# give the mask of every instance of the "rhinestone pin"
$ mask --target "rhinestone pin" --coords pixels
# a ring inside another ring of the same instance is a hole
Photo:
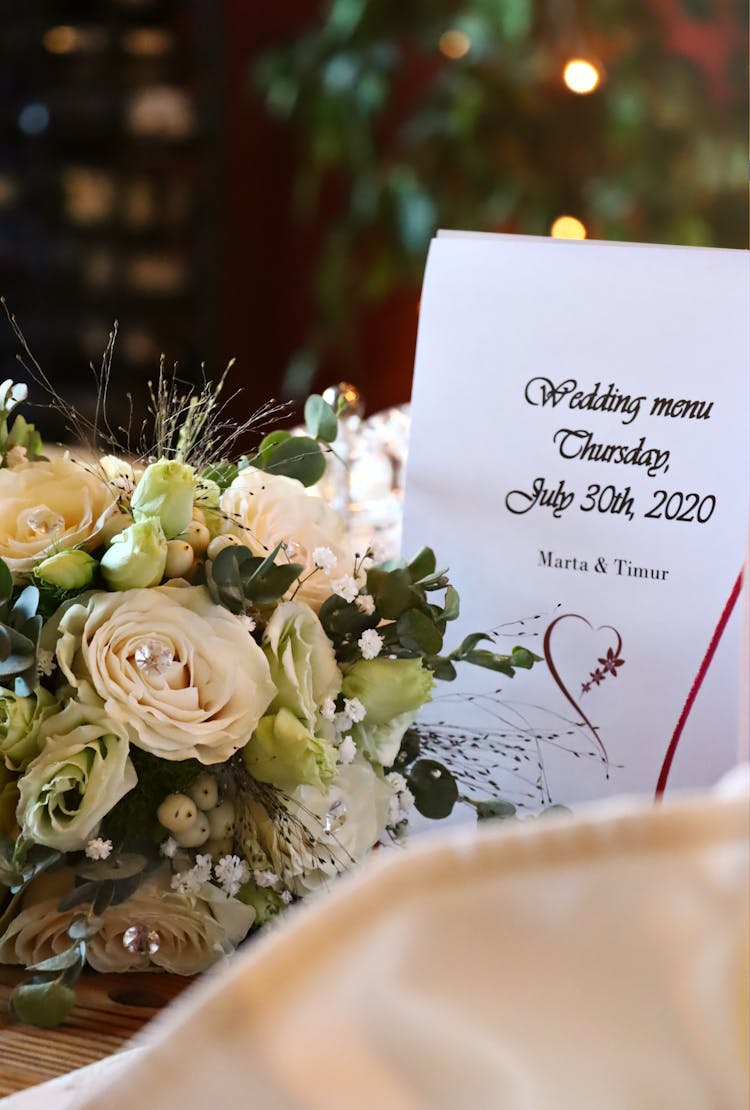
[[[65,522],[64,518],[44,505],[40,505],[28,511],[26,518],[27,527],[32,533],[38,536],[50,535],[65,529]]]
[[[324,830],[326,834],[330,834],[341,828],[347,819],[347,807],[343,800],[339,799],[332,804],[330,808],[326,813],[324,819]]]
[[[123,947],[133,955],[146,955],[153,956],[159,951],[161,940],[159,933],[145,924],[136,924],[128,928],[124,933],[122,939]]]
[[[146,674],[163,674],[171,665],[174,661],[174,654],[171,648],[160,640],[148,639],[139,644],[135,651],[134,657],[137,667]]]

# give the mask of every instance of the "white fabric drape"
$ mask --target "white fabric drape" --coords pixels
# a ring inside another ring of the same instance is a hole
[[[301,911],[183,996],[147,1029],[128,1067],[77,1092],[73,1103],[39,1098],[39,1107],[77,1106],[84,1110],[129,1110],[141,1102],[151,1110],[249,1107],[306,1110],[413,1110],[460,1107],[520,1110],[748,1110],[748,793],[746,780],[728,792],[661,804],[621,801],[592,807],[575,818],[553,818],[451,831],[388,854]]]

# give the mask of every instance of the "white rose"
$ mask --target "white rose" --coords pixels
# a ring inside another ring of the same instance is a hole
[[[280,875],[285,884],[298,895],[305,895],[330,878],[349,869],[365,857],[384,832],[389,819],[390,802],[394,795],[394,788],[377,774],[366,760],[360,758],[342,767],[326,792],[310,786],[299,786],[283,803],[290,817],[283,817],[281,836],[269,813],[256,801],[250,801],[248,816],[257,845],[266,856],[273,871]],[[327,814],[332,822],[331,833],[324,832]],[[252,859],[255,845],[249,844],[246,854]]]
[[[87,947],[87,962],[98,972],[119,972],[161,970],[180,975],[192,975],[201,972],[243,940],[255,920],[255,910],[227,896],[211,884],[204,884],[198,895],[183,895],[171,889],[169,868],[163,867],[139,886],[129,899],[104,911],[100,932],[89,941]],[[32,883],[19,912],[10,923],[0,940],[0,962],[28,966],[69,948],[71,943],[67,930],[72,920],[83,912],[80,906],[64,911],[58,910],[60,900],[73,886],[73,872],[67,870],[41,876]],[[123,943],[124,932],[133,925],[142,925],[158,934],[158,949],[153,953],[130,953]]]
[[[321,547],[329,548],[336,558],[336,576],[351,574],[354,558],[345,524],[336,512],[319,496],[308,494],[300,481],[282,476],[273,475],[248,466],[235,479],[222,496],[221,510],[245,532],[246,540],[255,551],[268,553],[280,542],[288,543],[290,560],[304,565],[303,577],[314,571],[313,551]],[[317,612],[332,592],[329,577],[319,570],[300,588],[297,598],[306,602]],[[277,562],[287,562],[287,557],[280,551]]]
[[[90,595],[85,604],[73,604],[61,618],[56,653],[61,669],[74,688],[93,688],[110,718],[123,722],[132,743],[162,758],[179,761],[192,757],[207,765],[225,761],[247,742],[275,694],[266,658],[238,618],[214,603],[204,587],[172,586]]]
[[[13,574],[29,574],[35,565],[54,552],[75,546],[94,547],[98,541],[103,525],[115,509],[115,499],[105,480],[65,455],[46,461],[31,462],[0,471],[0,558],[4,559]]]
[[[263,645],[277,693],[271,708],[271,712],[286,708],[306,723],[314,733],[319,722],[319,709],[326,699],[335,698],[341,689],[342,678],[332,645],[315,613],[307,604],[295,600],[278,604],[266,628],[263,639]]]
[[[90,837],[95,836],[102,819],[126,793],[137,785],[137,776],[129,756],[127,733],[121,723],[108,719],[106,713],[95,706],[79,704],[71,701],[63,710],[45,721],[39,731],[40,754],[30,762],[18,783],[20,798],[16,815],[25,839],[66,852],[82,849]]]

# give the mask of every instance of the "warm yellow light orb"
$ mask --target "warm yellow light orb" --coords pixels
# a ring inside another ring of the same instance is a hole
[[[585,239],[587,235],[586,227],[581,221],[572,216],[566,215],[562,215],[555,220],[551,227],[550,232],[551,236],[556,238],[571,239]]]
[[[594,91],[600,83],[601,77],[599,70],[593,62],[580,58],[575,58],[568,61],[564,67],[563,76],[564,83],[570,91],[580,95],[586,95]]]
[[[440,52],[446,57],[452,60],[455,60],[465,56],[469,51],[471,47],[471,39],[466,33],[458,30],[448,30],[441,35],[438,44]]]
[[[44,35],[42,40],[44,47],[48,52],[58,54],[68,53],[72,51],[76,48],[78,35],[73,27],[65,25],[58,25],[50,28]]]

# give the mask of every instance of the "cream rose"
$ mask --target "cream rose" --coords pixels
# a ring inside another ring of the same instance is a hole
[[[40,562],[55,551],[76,546],[93,547],[97,542],[104,524],[115,509],[115,497],[105,481],[65,455],[46,461],[31,462],[0,471],[0,555],[14,575],[26,575]]]
[[[336,512],[320,497],[306,493],[302,483],[294,479],[269,474],[252,467],[246,467],[222,495],[221,506],[223,512],[244,531],[247,542],[257,552],[267,553],[282,541],[289,545],[289,558],[305,567],[304,576],[314,571],[313,553],[317,547],[325,547],[331,550],[337,561],[333,578],[352,574],[354,558],[345,525]],[[306,602],[317,612],[332,592],[330,578],[319,569],[299,591],[296,598]],[[277,561],[286,561],[286,556],[280,552]]]
[[[60,622],[56,654],[61,669],[74,688],[93,688],[109,717],[124,724],[132,743],[169,761],[195,758],[206,765],[225,761],[247,742],[276,692],[264,654],[235,615],[214,604],[205,587],[165,586],[156,588],[90,595],[86,603],[71,605]]]
[[[164,867],[142,883],[127,901],[103,911],[101,930],[87,944],[87,962],[98,972],[119,972],[161,970],[180,975],[192,975],[201,972],[244,939],[255,919],[255,910],[227,896],[212,884],[205,884],[198,895],[183,895],[171,889],[169,868]],[[81,906],[60,912],[59,901],[73,886],[73,872],[66,870],[43,875],[34,881],[25,897],[20,911],[0,938],[0,963],[30,965],[71,947],[67,931],[72,920],[82,913]],[[141,925],[158,934],[158,948],[154,953],[128,951],[123,942],[124,933],[131,927]]]
[[[394,788],[378,775],[366,760],[359,758],[352,763],[341,767],[327,791],[322,791],[310,786],[299,786],[284,802],[291,819],[284,817],[282,836],[268,813],[258,801],[249,801],[246,826],[253,841],[244,846],[247,859],[258,859],[258,848],[286,885],[297,894],[305,895],[330,878],[351,868],[365,856],[382,835],[388,822],[390,803],[394,795]],[[326,822],[331,828],[326,833]]]

